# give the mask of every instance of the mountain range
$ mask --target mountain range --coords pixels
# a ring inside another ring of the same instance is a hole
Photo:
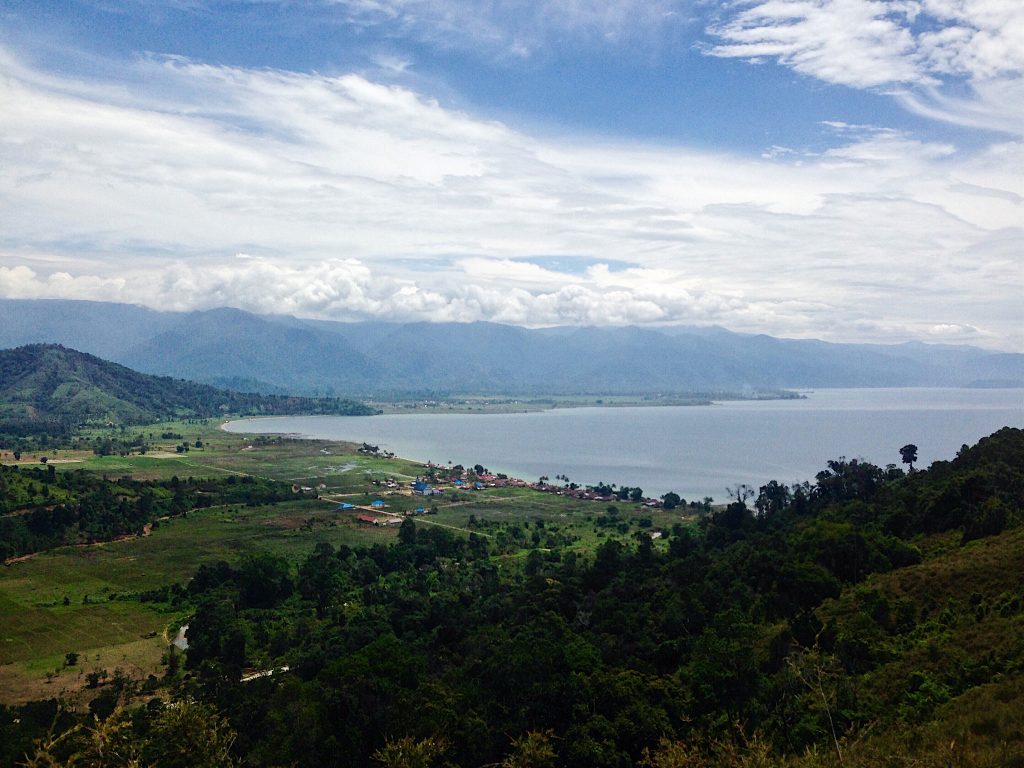
[[[565,327],[533,329],[484,322],[446,323],[331,322],[280,315],[257,315],[230,307],[185,313],[154,310],[132,305],[99,302],[0,299],[0,349],[34,343],[62,344],[150,374],[190,379],[238,391],[373,397],[401,394],[636,394],[678,392],[735,392],[789,388],[945,386],[1024,386],[1024,354],[992,352],[975,347],[909,343],[894,345],[832,343],[740,334],[716,327]]]

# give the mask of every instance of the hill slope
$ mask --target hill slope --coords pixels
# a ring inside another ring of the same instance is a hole
[[[349,400],[300,398],[246,394],[222,390],[203,384],[143,374],[115,363],[57,345],[38,344],[0,351],[0,433],[21,434],[39,430],[55,432],[86,423],[140,424],[167,418],[211,417],[227,413],[322,413],[362,415],[373,412],[362,404]]]

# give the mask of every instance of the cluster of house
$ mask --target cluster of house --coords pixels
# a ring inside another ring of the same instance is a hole
[[[376,516],[368,514],[358,514],[355,519],[361,523],[382,527],[402,525],[403,517],[422,515],[430,513],[423,506],[403,511],[401,515],[394,513],[388,513],[381,516]],[[343,502],[337,505],[336,509],[340,511],[351,511],[361,508],[351,503]],[[370,506],[374,510],[382,510],[388,505],[382,500],[378,499],[371,502]]]
[[[378,446],[369,444],[364,442],[358,450],[358,453],[362,454],[382,457],[387,458],[395,458],[395,453],[391,451],[385,450],[382,451]]]
[[[466,473],[461,477],[455,478],[438,477],[437,482],[447,482],[451,484],[452,490],[482,490],[486,488],[507,487],[525,487],[529,485],[526,481],[501,475],[486,473],[474,476]],[[433,486],[421,478],[417,478],[411,485],[414,494],[426,496],[444,493],[445,488],[440,486]]]
[[[539,491],[578,499],[610,503],[621,502],[620,498],[613,494],[602,494],[592,489],[580,487],[575,484],[558,485],[544,482],[545,478],[533,484],[521,479],[487,473],[477,475],[474,481],[470,481],[471,475],[464,473],[461,478],[450,480],[453,487],[459,490],[468,489],[479,490],[497,487],[527,487]],[[413,493],[424,496],[443,493],[445,488],[431,486],[419,477],[412,485]],[[642,507],[655,508],[663,506],[661,499],[645,497],[638,502]]]
[[[540,491],[582,500],[588,500],[611,503],[624,502],[615,494],[601,494],[591,489],[578,487],[556,485],[539,482],[528,484],[529,488]],[[663,507],[663,501],[655,498],[644,497],[638,502],[642,507],[655,508]]]
[[[373,515],[361,514],[356,517],[357,522],[382,527],[399,525],[403,522],[402,518],[395,516],[374,517]]]
[[[480,490],[498,487],[527,487],[539,491],[578,499],[609,503],[622,502],[618,495],[599,492],[593,488],[578,487],[575,483],[562,485],[546,483],[547,477],[535,483],[530,483],[521,479],[487,473],[474,474],[463,472],[461,477],[438,476],[431,473],[434,483],[449,483],[451,490]],[[423,506],[400,513],[386,513],[380,516],[369,514],[358,514],[355,519],[360,523],[381,527],[401,525],[405,516],[425,515],[429,513]],[[432,484],[422,477],[418,477],[409,484],[413,495],[426,497],[444,494],[448,488]],[[643,497],[638,502],[641,506],[651,508],[661,507],[664,502],[655,498]],[[351,511],[364,508],[345,502],[337,505],[338,511]],[[372,511],[383,510],[387,505],[382,499],[376,499],[370,503]],[[375,481],[376,485],[383,485],[390,489],[397,489],[399,485],[389,478],[385,482]],[[653,538],[661,532],[651,532]],[[432,470],[435,465],[428,465]]]
[[[413,494],[423,496],[440,495],[444,493],[444,489],[439,487],[434,487],[421,480],[413,481],[412,488]]]

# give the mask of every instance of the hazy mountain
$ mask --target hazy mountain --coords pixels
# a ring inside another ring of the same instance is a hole
[[[626,393],[740,390],[774,388],[904,386],[1024,386],[1024,354],[990,353],[974,347],[914,343],[894,345],[852,345],[734,333],[718,327],[620,328],[568,327],[534,330],[491,323],[345,323],[253,314],[230,308],[187,313],[158,312],[140,307],[93,302],[0,300],[0,347],[45,341],[59,343],[103,356],[144,372],[182,377],[245,391],[367,395],[401,392],[552,393]]]
[[[30,300],[0,299],[0,348],[8,348],[37,343],[56,343],[107,359],[115,359],[127,349],[150,339],[178,322],[181,314],[161,312],[134,305],[100,302],[60,300]]]
[[[116,360],[136,369],[159,374],[181,376],[200,381],[229,381],[237,379],[254,384],[258,391],[282,389],[292,392],[315,392],[327,394],[368,390],[384,373],[376,362],[357,351],[341,337],[299,324],[293,324],[232,309],[218,309],[184,315],[166,330],[113,356]]]

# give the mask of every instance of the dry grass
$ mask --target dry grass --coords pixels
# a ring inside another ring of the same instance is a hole
[[[99,689],[87,688],[86,674],[96,669],[106,670],[111,674],[118,668],[135,680],[142,681],[150,674],[161,675],[161,659],[167,647],[165,638],[158,632],[154,638],[142,638],[128,642],[81,650],[77,664],[72,667],[65,667],[63,654],[46,657],[38,657],[26,662],[0,664],[0,704],[15,705],[43,699],[58,698],[74,703],[83,704],[95,696]]]

